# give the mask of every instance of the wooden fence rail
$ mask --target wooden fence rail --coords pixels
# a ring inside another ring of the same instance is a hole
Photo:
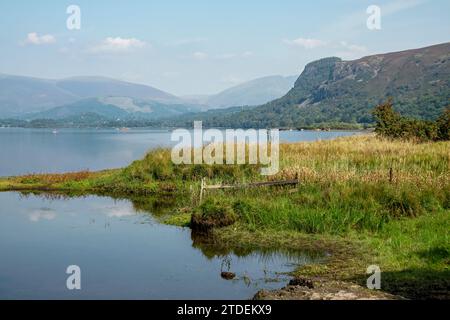
[[[201,202],[205,191],[208,190],[231,189],[239,189],[252,188],[270,186],[281,186],[296,185],[300,184],[300,180],[298,178],[291,180],[277,181],[257,182],[229,185],[220,184],[218,185],[206,185],[204,177],[201,182],[200,197],[200,202]]]

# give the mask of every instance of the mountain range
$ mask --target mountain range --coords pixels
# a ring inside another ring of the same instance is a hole
[[[336,57],[325,58],[309,63],[294,83],[295,77],[274,76],[257,79],[234,87],[212,96],[178,97],[149,86],[100,77],[81,77],[58,80],[49,80],[7,75],[0,75],[0,118],[13,118],[23,121],[46,119],[58,120],[63,126],[65,121],[88,123],[88,119],[95,119],[96,124],[109,124],[113,121],[132,121],[134,125],[151,125],[184,126],[195,120],[203,120],[206,127],[269,127],[298,128],[326,126],[333,127],[370,124],[373,120],[371,110],[378,104],[392,97],[395,107],[401,114],[414,118],[432,120],[437,118],[446,106],[450,105],[450,42],[425,48],[368,56],[354,61],[345,61]]]
[[[185,100],[198,104],[205,105],[210,109],[216,109],[237,106],[257,106],[281,97],[285,95],[293,87],[298,76],[268,76],[246,82],[235,86],[213,95],[193,96],[184,96]]]
[[[344,61],[339,58],[331,57],[312,62],[306,66],[292,89],[284,96],[255,108],[237,111],[231,108],[228,114],[222,111],[220,116],[210,115],[202,118],[205,126],[232,127],[286,127],[291,128],[328,126],[337,127],[343,124],[370,124],[373,120],[371,112],[375,106],[391,97],[397,111],[406,116],[419,119],[435,120],[450,103],[450,42],[424,48],[391,53],[374,55],[351,61]]]
[[[183,102],[175,96],[149,86],[142,85],[100,77],[77,77],[58,80],[52,80],[10,75],[0,75],[0,116],[14,116],[43,111],[56,107],[71,104],[84,99],[93,98],[114,96],[121,97],[132,97],[138,99],[149,100],[172,104]]]
[[[102,77],[75,77],[58,80],[53,80],[0,74],[0,118],[32,119],[62,119],[66,117],[74,117],[88,113],[93,113],[109,119],[157,119],[213,109],[245,105],[258,105],[283,96],[294,84],[296,77],[271,76],[247,82],[214,95],[198,97],[179,97],[150,86],[138,84]]]

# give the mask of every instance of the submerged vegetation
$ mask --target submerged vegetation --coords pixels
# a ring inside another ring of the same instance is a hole
[[[222,227],[213,231],[218,240],[230,244],[263,243],[285,247],[301,243],[306,238],[331,244],[332,257],[329,263],[315,265],[296,271],[300,275],[327,277],[364,283],[366,266],[373,264],[379,265],[383,273],[382,289],[408,297],[448,297],[450,285],[450,244],[448,232],[450,225],[450,141],[442,141],[421,143],[366,135],[322,141],[280,145],[280,172],[268,179],[279,180],[300,179],[298,187],[269,187],[221,191],[208,191],[200,202],[198,197],[201,179],[206,178],[209,183],[238,183],[261,180],[260,167],[247,165],[174,165],[170,159],[170,150],[160,149],[149,152],[144,158],[123,169],[55,175],[32,175],[0,179],[0,190],[50,190],[121,195],[134,199],[144,195],[165,195],[188,200],[179,202],[169,215],[164,215],[160,218],[167,223],[192,227],[200,230]],[[146,208],[146,203],[139,203],[140,207]]]

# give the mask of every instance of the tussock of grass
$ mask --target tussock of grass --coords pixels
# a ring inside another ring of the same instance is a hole
[[[213,228],[219,228],[228,226],[234,224],[238,219],[238,217],[234,210],[231,206],[229,202],[225,201],[222,199],[218,200],[218,199],[209,198],[199,206],[197,212],[193,213],[191,219],[190,226],[193,230],[198,231],[208,231]]]

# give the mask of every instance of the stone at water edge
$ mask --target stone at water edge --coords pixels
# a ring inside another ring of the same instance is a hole
[[[235,278],[236,276],[236,274],[231,272],[221,272],[221,277],[226,280],[231,280]]]

